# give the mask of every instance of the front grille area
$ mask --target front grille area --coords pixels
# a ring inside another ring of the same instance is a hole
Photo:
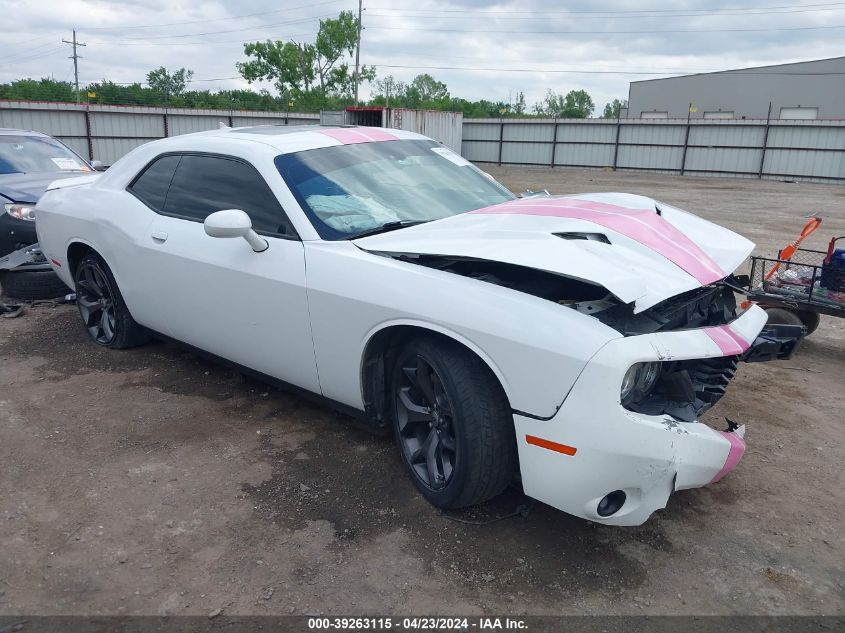
[[[673,330],[699,328],[726,324],[736,317],[736,299],[733,289],[727,285],[717,284],[693,290],[670,298],[638,314],[634,314],[632,304],[620,305],[596,314],[595,317],[626,336]]]
[[[717,403],[724,395],[729,384],[736,374],[738,361],[737,355],[728,357],[714,358],[697,360],[688,370],[694,386],[696,395],[696,411],[699,415]]]
[[[663,362],[660,376],[654,388],[643,400],[627,405],[627,409],[647,415],[657,415],[668,414],[681,421],[692,422],[718,402],[724,394],[737,369],[738,356]]]

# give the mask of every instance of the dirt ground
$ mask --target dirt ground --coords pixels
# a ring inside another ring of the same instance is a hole
[[[727,395],[707,418],[717,426],[725,416],[748,424],[748,452],[736,471],[715,486],[673,494],[668,506],[639,528],[596,526],[537,503],[529,514],[478,526],[456,522],[423,501],[404,474],[392,440],[370,436],[340,414],[242,377],[170,344],[156,343],[125,352],[104,351],[87,342],[73,306],[38,307],[17,319],[0,322],[0,614],[319,614],[425,613],[430,614],[845,614],[844,446],[842,425],[845,408],[845,321],[827,318],[792,361],[743,366]],[[808,245],[822,248],[829,234],[845,235],[845,187],[586,171],[487,167],[513,190],[547,188],[555,193],[613,190],[645,193],[722,223],[757,241],[760,252],[772,252],[799,232],[807,212],[822,212],[828,219]],[[454,515],[479,522],[512,512],[525,499],[515,490],[483,507]]]

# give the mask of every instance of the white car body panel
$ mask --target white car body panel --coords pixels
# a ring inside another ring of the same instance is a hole
[[[304,247],[303,242],[269,237],[270,247],[260,258],[240,239],[221,239],[210,242],[201,224],[158,215],[148,229],[149,237],[143,249],[143,274],[149,283],[137,283],[142,292],[126,294],[127,306],[141,305],[154,295],[160,298],[156,303],[171,337],[231,361],[302,388],[319,393],[306,294]]]
[[[392,139],[428,139],[410,132],[311,128],[282,135],[219,130],[155,141],[133,150],[104,174],[55,182],[37,205],[40,245],[61,279],[74,286],[67,255],[72,244],[86,244],[98,252],[110,267],[133,317],[142,325],[239,364],[363,411],[362,361],[369,342],[387,327],[408,326],[440,333],[468,347],[492,369],[508,397],[515,425],[523,486],[527,494],[577,516],[609,524],[636,525],[663,506],[674,489],[704,485],[728,471],[741,456],[739,435],[717,432],[698,422],[681,424],[669,416],[645,416],[621,407],[621,378],[633,363],[674,359],[701,359],[739,354],[751,344],[766,322],[761,309],[752,307],[727,326],[628,336],[567,306],[506,287],[397,259],[397,254],[438,255],[493,261],[544,271],[602,286],[637,312],[728,275],[748,256],[753,245],[738,235],[685,212],[643,197],[616,193],[519,200],[396,231],[353,240],[323,241],[273,164],[279,154],[360,142],[388,142]],[[253,164],[282,205],[301,240],[268,237],[269,250],[256,254],[242,239],[214,239],[205,234],[201,223],[157,214],[125,189],[155,157],[168,152],[203,152],[237,157]],[[615,488],[627,491],[630,500],[617,515],[604,519],[594,512],[599,499]],[[565,455],[527,442],[530,435],[573,447],[574,455]],[[558,233],[602,234],[611,242],[562,239]],[[664,250],[655,235],[670,243]]]
[[[515,415],[521,474],[526,494],[583,518],[615,525],[638,525],[657,509],[663,508],[673,490],[704,486],[712,482],[728,460],[732,445],[725,434],[701,423],[679,423],[670,416],[649,416],[632,412],[622,407],[619,398],[597,398],[596,394],[617,391],[625,370],[634,363],[655,360],[721,357],[725,354],[702,329],[624,337],[612,341],[590,360],[561,408],[552,420],[543,421]],[[624,472],[625,490],[629,500],[617,515],[603,519],[594,512],[599,500],[610,491],[619,488],[620,472]],[[749,344],[766,322],[766,312],[755,304],[730,325],[737,332],[755,332],[746,340]],[[577,449],[575,455],[569,456],[528,444],[526,436],[536,436]]]
[[[655,216],[656,201],[627,194],[587,194],[578,196],[518,200],[495,207],[496,212],[506,207],[513,209],[514,213],[486,213],[476,211],[390,233],[364,238],[356,241],[362,248],[372,251],[437,255],[450,255],[502,262],[543,270],[602,285],[625,303],[635,303],[638,313],[670,297],[702,286],[701,282],[661,254],[624,234],[583,219],[525,214],[520,211],[526,207],[567,208],[572,202],[608,204],[621,209],[641,209]],[[736,269],[750,254],[753,243],[728,230],[675,209],[671,209],[663,218],[682,231],[692,233],[703,250],[718,243],[719,247],[708,250],[720,268],[712,277],[719,279]],[[564,239],[557,235],[567,233],[598,233],[608,237],[610,242]]]
[[[607,326],[596,328],[594,319],[568,308],[503,287],[366,253],[347,241],[310,243],[306,245],[310,305],[315,349],[324,395],[340,402],[361,408],[361,358],[366,344],[376,332],[388,326],[413,324],[452,336],[478,353],[498,376],[513,408],[536,416],[547,417],[553,415],[566,395],[567,388],[575,379],[591,356],[609,341],[622,335]],[[342,324],[336,317],[343,313]]]

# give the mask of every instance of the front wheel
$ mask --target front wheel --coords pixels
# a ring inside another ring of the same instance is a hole
[[[133,319],[124,301],[109,267],[97,254],[92,252],[85,255],[77,268],[75,276],[75,285],[79,312],[90,338],[99,345],[115,349],[122,349],[136,346],[145,343],[149,338],[148,332]]]
[[[501,493],[509,483],[516,467],[516,451],[513,421],[507,399],[494,374],[478,357],[457,344],[435,339],[424,338],[408,342],[399,353],[393,368],[391,385],[395,434],[402,453],[403,461],[416,486],[431,503],[442,508],[458,508],[481,503]]]

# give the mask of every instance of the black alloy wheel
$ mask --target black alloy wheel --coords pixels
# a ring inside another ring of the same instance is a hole
[[[395,384],[396,419],[400,444],[406,460],[421,483],[427,488],[433,491],[443,490],[449,483],[455,470],[457,451],[452,405],[441,378],[430,362],[420,355],[416,355],[401,363],[401,374]]]
[[[117,326],[115,298],[106,274],[95,260],[86,258],[79,267],[76,278],[77,296],[77,304],[84,324],[91,338],[100,345],[108,346],[115,340]]]
[[[429,502],[443,509],[460,508],[484,502],[502,492],[511,480],[517,467],[513,416],[507,398],[498,380],[489,367],[472,351],[444,337],[422,335],[403,342],[392,355],[390,387],[392,423],[404,466],[416,487]]]
[[[150,338],[150,332],[134,321],[124,301],[114,277],[106,262],[95,251],[89,251],[78,264],[74,279],[77,298],[77,304],[83,323],[91,339],[99,345],[114,349],[125,349],[146,343]]]

